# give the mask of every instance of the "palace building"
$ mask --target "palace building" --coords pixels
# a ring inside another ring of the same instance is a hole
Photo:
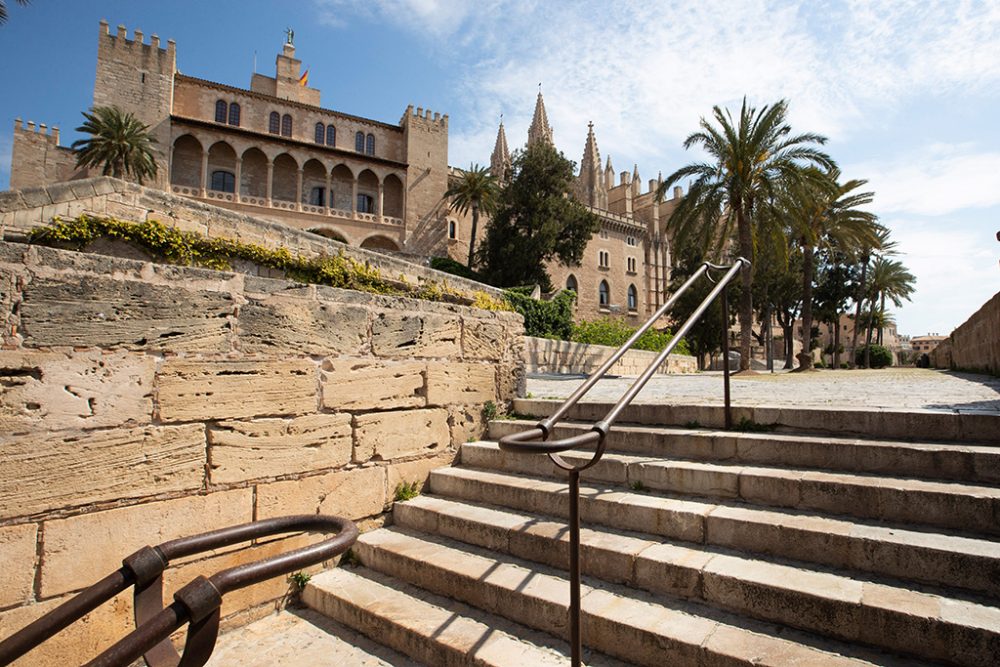
[[[467,260],[470,219],[450,210],[444,196],[451,178],[457,178],[462,170],[448,167],[448,116],[409,105],[396,125],[321,107],[321,91],[311,87],[296,55],[291,32],[276,59],[274,76],[253,72],[248,89],[182,74],[177,68],[176,44],[170,39],[164,47],[154,33],[147,44],[140,29],[129,39],[124,25],[112,32],[104,20],[100,23],[93,106],[117,106],[147,124],[156,142],[158,174],[151,186],[182,196],[326,236],[354,246],[421,257],[446,255],[463,262]],[[681,195],[678,187],[665,202],[655,201],[660,179],[651,179],[645,192],[637,168],[616,174],[609,158],[603,163],[592,123],[586,137],[574,194],[601,219],[601,228],[587,247],[581,267],[548,266],[554,285],[577,291],[579,319],[615,314],[636,323],[663,303],[670,276],[671,252],[665,222]],[[10,187],[14,190],[95,175],[76,168],[73,151],[59,144],[59,129],[15,120]],[[501,181],[510,177],[511,157],[501,122],[490,168]],[[526,141],[554,142],[540,91]]]

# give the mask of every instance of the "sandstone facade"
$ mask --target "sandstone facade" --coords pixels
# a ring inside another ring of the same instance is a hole
[[[367,526],[381,524],[399,482],[422,482],[430,469],[452,462],[459,444],[483,434],[482,408],[485,401],[509,401],[523,378],[521,316],[435,303],[350,292],[246,275],[180,267],[0,242],[0,304],[3,308],[0,356],[0,511],[0,560],[6,567],[0,591],[0,634],[6,635],[118,567],[122,558],[142,546],[251,520],[302,512],[340,514]],[[124,595],[28,658],[28,665],[59,665],[90,658],[128,630],[131,599]],[[196,576],[300,546],[317,536],[298,536],[218,552],[175,565],[165,576],[171,591]],[[273,580],[227,596],[224,609],[230,623],[251,618],[255,609],[270,608],[288,593],[287,581]],[[88,188],[116,185],[101,179],[87,183]]]

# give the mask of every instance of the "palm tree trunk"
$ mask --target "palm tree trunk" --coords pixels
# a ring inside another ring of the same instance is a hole
[[[856,310],[853,327],[850,357],[848,362],[850,369],[856,369],[856,357],[857,343],[860,331],[860,320],[866,286],[866,276],[868,265],[868,256],[863,259],[860,278],[859,295],[856,305]]]
[[[832,365],[834,369],[840,369],[840,315],[839,311],[835,311],[834,331],[833,342],[833,363]]]
[[[804,243],[803,248],[802,317],[802,351],[798,356],[800,365],[798,370],[810,370],[813,366],[811,351],[812,307],[812,287],[814,251],[811,245]]]
[[[471,229],[467,267],[472,270],[474,263],[474,255],[476,239],[478,228],[478,224],[479,208],[477,203],[473,203],[471,208],[472,212],[472,225]]]
[[[879,326],[877,338],[877,345],[883,345],[883,336],[885,328],[885,295],[883,292],[880,302],[880,313]]]
[[[739,307],[740,335],[740,372],[750,371],[750,353],[752,338],[752,323],[753,319],[752,304],[752,274],[754,258],[751,226],[742,209],[737,209],[738,230],[741,255],[751,263],[743,265],[741,273],[742,292]],[[728,326],[728,318],[725,325]]]
[[[873,336],[874,318],[874,310],[875,298],[873,294],[869,300],[870,304],[867,325],[866,340],[864,360],[864,364],[865,368],[870,368],[870,350]]]

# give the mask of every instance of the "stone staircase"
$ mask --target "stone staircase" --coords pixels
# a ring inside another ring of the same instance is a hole
[[[743,409],[735,414],[749,432],[721,431],[721,408],[630,406],[612,432],[603,461],[582,474],[583,639],[590,665],[886,665],[935,663],[984,666],[1000,664],[1000,415],[921,412]],[[423,496],[395,506],[392,526],[362,535],[353,551],[362,566],[335,568],[314,577],[302,594],[306,605],[386,646],[428,665],[568,665],[567,498],[565,476],[543,456],[500,452],[495,439],[533,425],[533,420],[491,422],[488,441],[464,444],[459,465],[434,471]],[[555,404],[521,399],[516,412],[545,416]],[[609,407],[584,403],[569,418],[592,421]],[[581,421],[557,429],[556,438],[590,428]],[[590,460],[589,451],[565,455]]]

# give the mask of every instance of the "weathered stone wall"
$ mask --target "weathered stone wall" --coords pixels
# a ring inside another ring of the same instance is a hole
[[[280,224],[191,200],[181,196],[107,177],[96,177],[41,187],[0,192],[0,238],[15,239],[22,237],[32,229],[50,223],[54,216],[69,218],[85,213],[114,217],[124,220],[139,221],[154,219],[185,231],[194,231],[216,238],[227,238],[274,248],[286,248],[292,253],[308,257],[340,253],[379,268],[385,277],[397,279],[401,275],[411,282],[438,281],[467,291],[480,290],[499,297],[501,290],[386,255],[355,247]]]
[[[588,374],[594,371],[612,355],[616,348],[605,346],[529,337],[525,337],[524,353],[525,369],[527,373],[559,373]],[[609,374],[633,376],[641,375],[655,359],[658,353],[639,350],[630,350],[610,368]],[[697,371],[696,357],[685,355],[671,354],[663,365],[657,370],[657,374],[670,374],[693,373]]]
[[[122,558],[144,545],[256,519],[299,513],[330,513],[355,519],[364,529],[382,523],[400,481],[422,481],[429,469],[452,462],[458,445],[483,434],[482,403],[511,400],[523,379],[520,315],[366,294],[232,273],[169,266],[13,243],[0,243],[0,448],[0,557],[5,575],[0,586],[0,636],[6,636],[118,567]],[[129,630],[131,599],[124,594],[20,662],[32,665],[80,664]],[[171,592],[194,577],[302,545],[314,537],[292,536],[180,563],[165,575]],[[227,596],[223,608],[229,624],[242,622],[279,602],[288,592],[287,581],[273,580]],[[108,207],[124,204],[106,197]]]
[[[931,362],[937,368],[948,368],[989,373],[1000,376],[1000,292],[998,292],[964,323],[952,332],[949,338],[941,342],[931,353]]]

